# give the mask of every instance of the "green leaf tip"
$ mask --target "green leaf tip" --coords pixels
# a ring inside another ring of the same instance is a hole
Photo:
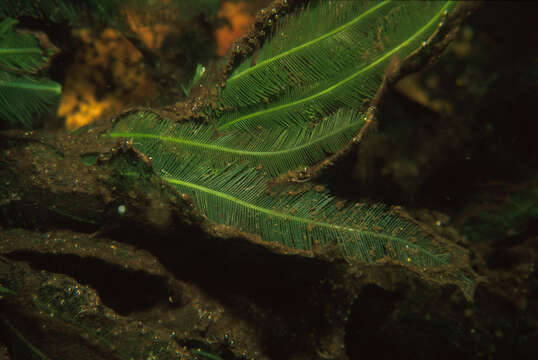
[[[187,97],[190,95],[192,88],[200,79],[204,74],[206,70],[206,69],[203,65],[199,64],[197,64],[194,75],[190,82],[185,86],[182,84],[180,85],[182,90]]]

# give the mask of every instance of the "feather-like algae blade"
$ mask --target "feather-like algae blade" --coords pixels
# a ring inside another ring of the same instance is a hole
[[[144,151],[149,151],[158,146],[168,153],[201,156],[218,166],[235,161],[247,161],[252,168],[257,167],[264,175],[275,176],[297,169],[310,166],[348,147],[359,132],[371,121],[369,116],[350,109],[342,109],[312,127],[278,129],[274,128],[260,129],[246,133],[239,130],[220,135],[212,125],[194,122],[177,123],[150,112],[140,112],[126,116],[117,123],[110,135],[114,138],[129,138]]]
[[[346,258],[368,264],[390,262],[405,266],[434,281],[441,281],[437,276],[447,283],[454,283],[461,287],[468,296],[474,290],[472,270],[467,270],[466,251],[439,237],[424,227],[398,212],[383,205],[345,204],[332,197],[327,191],[310,190],[306,191],[292,187],[285,187],[274,196],[267,193],[269,179],[245,164],[231,164],[225,167],[217,168],[196,156],[181,156],[166,153],[164,148],[157,146],[145,154],[152,157],[154,167],[164,180],[178,188],[180,192],[190,195],[200,212],[216,223],[228,225],[243,232],[260,235],[263,240],[306,251],[315,251],[331,244],[339,247]]]
[[[255,81],[244,75],[242,90],[228,97],[224,89],[222,99],[228,99],[224,105],[237,111],[225,111],[220,114],[218,121],[220,130],[235,128],[250,129],[260,126],[302,126],[315,118],[325,116],[342,107],[361,108],[373,97],[381,84],[388,65],[394,57],[403,59],[420,47],[429,39],[456,3],[449,1],[407,1],[391,3],[378,7],[364,18],[368,26],[359,27],[364,24],[358,21],[352,26],[334,34],[327,38],[345,39],[344,45],[332,41],[329,54],[323,47],[315,49],[305,59],[289,56],[278,69],[273,69],[264,74],[259,70]],[[280,88],[285,90],[257,105],[245,105],[242,99],[251,97],[249,93],[263,91],[265,82],[270,87],[273,82],[279,83]],[[310,73],[312,63],[316,64],[319,58],[323,59],[325,66],[318,66],[316,77],[307,76],[297,85],[291,80],[303,73]],[[329,63],[344,61],[340,66],[330,66]],[[232,91],[240,86],[232,84]]]
[[[28,77],[10,76],[4,73],[4,76],[0,76],[0,117],[14,123],[21,123],[28,128],[32,128],[32,120],[34,116],[49,111],[51,107],[58,103],[61,95],[61,85],[49,79],[37,79]]]

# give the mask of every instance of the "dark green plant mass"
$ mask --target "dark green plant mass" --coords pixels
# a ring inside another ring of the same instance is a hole
[[[42,48],[39,43],[38,37],[33,34],[26,34],[15,32],[14,27],[19,21],[9,18],[0,21],[0,119],[4,119],[13,124],[21,124],[27,128],[32,128],[32,120],[37,115],[46,112],[50,107],[58,102],[61,94],[61,85],[39,73],[48,65],[51,50]]]
[[[387,80],[413,59],[428,55],[448,32],[446,23],[458,7],[453,1],[403,2],[322,1],[286,16],[273,16],[266,21],[266,29],[273,34],[251,56],[244,58],[223,84],[218,84],[218,101],[204,109],[208,122],[189,121],[178,123],[149,111],[134,112],[120,118],[110,137],[132,139],[135,147],[151,159],[154,168],[166,182],[191,197],[198,210],[213,221],[247,233],[260,235],[264,241],[277,243],[309,253],[322,251],[336,245],[347,260],[365,263],[397,263],[419,273],[421,277],[435,282],[457,284],[468,298],[472,298],[476,280],[469,266],[465,250],[440,237],[423,225],[413,220],[400,209],[387,206],[344,202],[331,196],[322,186],[307,181],[359,140],[374,120],[376,108]],[[234,56],[242,51],[238,44]]]

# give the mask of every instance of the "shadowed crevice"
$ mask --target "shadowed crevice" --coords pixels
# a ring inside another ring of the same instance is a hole
[[[127,270],[117,265],[108,263],[99,259],[68,254],[66,255],[44,254],[27,251],[17,251],[5,255],[9,259],[27,262],[34,270],[55,273],[64,274],[73,278],[82,285],[86,285],[96,290],[104,305],[108,306],[120,315],[126,316],[132,313],[148,310],[159,304],[168,303],[169,289],[165,278],[140,271]]]

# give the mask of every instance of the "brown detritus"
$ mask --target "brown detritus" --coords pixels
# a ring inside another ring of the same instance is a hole
[[[148,204],[156,203],[160,209],[164,203],[172,214],[194,214],[189,205],[165,187],[162,180],[152,173],[149,159],[134,149],[129,141],[113,139],[103,137],[110,126],[110,121],[95,126],[78,135],[63,133],[10,131],[3,133],[2,151],[0,158],[4,165],[0,171],[3,181],[9,184],[9,194],[18,194],[2,199],[2,204],[8,208],[14,221],[26,221],[35,222],[49,228],[54,227],[56,222],[69,222],[97,230],[102,227],[115,225],[118,219],[117,206],[124,205],[128,210],[125,218],[148,212]],[[144,183],[139,180],[129,185],[121,179],[121,168],[116,167],[124,162],[138,166],[141,178],[145,173],[148,180]],[[84,158],[89,154],[96,159],[94,163],[84,164]],[[145,216],[137,221],[148,220]]]
[[[101,259],[108,263],[117,265],[129,270],[143,270],[152,275],[163,277],[171,276],[167,270],[146,250],[139,249],[132,245],[109,239],[100,238],[84,234],[64,230],[39,233],[28,230],[18,229],[5,230],[2,234],[2,241],[0,245],[0,254],[4,256],[20,252],[30,252],[36,254],[43,254],[74,255],[81,257]]]
[[[96,238],[83,234],[64,231],[43,233],[24,230],[3,231],[5,241],[0,248],[0,253],[7,258],[0,258],[0,282],[17,291],[17,297],[6,298],[3,308],[14,326],[28,335],[24,322],[45,324],[47,344],[69,343],[86,351],[94,358],[115,358],[115,350],[134,350],[143,344],[172,340],[171,348],[181,352],[181,346],[192,339],[230,349],[235,355],[245,354],[248,358],[273,359],[270,353],[291,352],[300,348],[300,355],[313,357],[320,352],[334,358],[345,358],[344,329],[351,305],[360,287],[355,276],[348,276],[346,263],[337,261],[334,266],[301,256],[292,256],[284,249],[286,256],[274,255],[257,246],[235,247],[233,241],[224,245],[232,247],[241,254],[248,255],[243,262],[230,260],[212,255],[207,261],[234,265],[215,273],[202,262],[197,267],[192,258],[208,252],[196,248],[196,242],[185,242],[181,247],[183,252],[172,253],[168,248],[173,247],[172,234],[167,235],[168,241],[136,239],[136,247],[107,238]],[[146,287],[145,273],[150,274],[167,286],[170,295],[162,294],[162,299],[142,291],[138,296],[143,299],[151,296],[153,305],[125,315],[119,315],[126,310],[122,303],[134,303],[133,299],[117,300],[111,309],[105,302],[111,292],[97,283],[95,288],[76,279],[80,275],[93,285],[102,268],[111,267],[131,278],[132,284],[121,284],[124,293]],[[297,279],[283,280],[279,272],[293,270],[299,263],[306,267],[306,272]],[[53,274],[54,264],[62,265],[64,271],[70,268],[83,270],[80,274],[73,273],[74,279],[67,276]],[[282,328],[291,343],[283,348],[267,349],[270,342],[280,341]],[[62,347],[43,345],[39,348],[47,354],[63,355]],[[264,279],[257,285],[249,276],[243,280],[239,275],[247,265],[255,278]],[[136,344],[125,344],[122,339],[138,333],[142,336]],[[260,329],[259,322],[269,318],[275,327]],[[228,290],[215,293],[214,286],[223,282]],[[263,294],[269,290],[273,299],[268,303]],[[306,298],[300,302],[290,301],[290,296]],[[187,259],[192,259],[188,267],[181,266]],[[248,283],[251,290],[246,293],[242,290]],[[68,336],[59,330],[69,328]],[[296,288],[290,295],[285,289]],[[44,298],[41,294],[47,294],[51,298]],[[194,285],[189,278],[197,279]],[[21,262],[31,263],[31,268]]]
[[[17,295],[3,298],[2,311],[6,316],[2,317],[2,328],[6,326],[12,331],[21,334],[31,344],[51,358],[77,359],[120,359],[119,353],[128,351],[148,356],[152,349],[159,349],[161,353],[168,352],[169,356],[183,353],[186,359],[194,359],[170,337],[171,331],[158,323],[135,322],[128,318],[119,315],[103,304],[99,296],[94,289],[79,283],[66,275],[34,270],[26,264],[1,257],[0,262],[0,278],[17,288]],[[136,337],[136,342],[129,341]]]

